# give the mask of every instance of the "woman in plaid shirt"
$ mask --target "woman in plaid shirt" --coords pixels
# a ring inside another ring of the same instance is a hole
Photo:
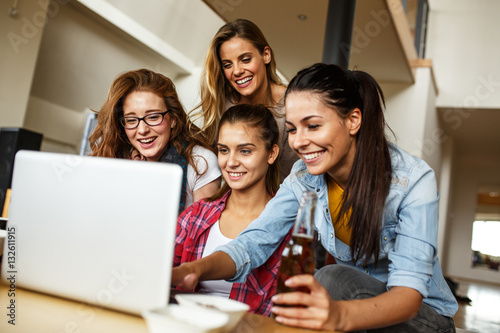
[[[218,162],[225,181],[223,187],[213,196],[194,203],[179,216],[176,239],[174,262],[175,266],[205,257],[214,252],[216,248],[229,242],[246,229],[250,222],[259,216],[268,202],[279,188],[279,163],[277,159],[279,151],[278,142],[279,130],[271,111],[261,105],[240,104],[229,108],[222,116],[217,140]],[[270,299],[276,288],[276,276],[278,272],[282,248],[286,239],[277,249],[265,264],[253,270],[244,283],[231,283],[223,280],[201,281],[195,289],[199,292],[223,296],[248,304],[254,313],[269,315],[271,307]]]

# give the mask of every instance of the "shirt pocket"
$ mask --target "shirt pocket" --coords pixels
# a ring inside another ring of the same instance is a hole
[[[396,218],[392,218],[385,221],[384,225],[381,231],[380,242],[380,247],[379,260],[383,258],[387,258],[389,253],[394,247],[395,242],[397,234],[396,233],[397,222]]]

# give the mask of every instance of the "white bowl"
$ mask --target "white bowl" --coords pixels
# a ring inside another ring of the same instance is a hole
[[[223,297],[211,295],[197,294],[178,294],[174,297],[181,306],[188,306],[192,308],[206,308],[227,314],[229,317],[229,321],[224,328],[224,332],[228,332],[234,329],[244,315],[250,308],[247,304]]]
[[[174,304],[171,304],[166,307],[158,309],[143,311],[142,316],[146,321],[150,333],[180,332],[185,333],[217,333],[222,332],[229,321],[229,316],[225,313],[213,311],[202,308],[196,308]]]

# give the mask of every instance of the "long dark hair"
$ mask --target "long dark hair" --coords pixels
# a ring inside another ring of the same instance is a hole
[[[392,169],[388,143],[385,134],[386,127],[389,131],[383,113],[383,108],[385,104],[383,93],[375,79],[366,72],[345,70],[336,65],[316,64],[310,67],[300,71],[290,83],[285,94],[285,100],[289,93],[303,91],[317,94],[325,104],[331,106],[332,110],[337,112],[340,117],[347,118],[354,108],[361,109],[362,119],[360,130],[356,133],[356,152],[354,161],[343,196],[338,217],[332,217],[336,224],[340,223],[351,211],[351,216],[347,226],[352,230],[350,245],[352,255],[356,263],[363,258],[364,267],[373,255],[377,264],[380,247],[380,235],[385,203],[390,187]]]
[[[267,152],[271,152],[274,146],[279,144],[279,131],[278,126],[271,111],[263,105],[258,105],[240,104],[231,107],[224,113],[220,121],[220,125],[218,129],[217,138],[218,138],[220,130],[224,124],[242,124],[246,127],[256,129],[259,137],[264,143]],[[279,188],[280,180],[280,165],[278,157],[273,164],[269,165],[266,175],[265,181],[267,193],[273,197]],[[212,201],[221,198],[230,188],[225,181],[223,186],[211,197],[205,200]]]

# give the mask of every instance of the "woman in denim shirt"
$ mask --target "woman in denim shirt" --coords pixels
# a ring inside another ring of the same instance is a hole
[[[370,75],[361,71],[346,71],[335,65],[316,64],[299,72],[289,85],[285,95],[286,117],[289,144],[301,158],[294,166],[275,197],[268,204],[259,218],[233,241],[209,257],[179,267],[173,271],[173,283],[191,288],[199,280],[226,278],[231,281],[244,281],[248,272],[264,263],[293,226],[302,193],[307,190],[317,192],[319,201],[315,209],[314,224],[323,246],[335,259],[338,265],[328,265],[317,271],[314,277],[310,275],[294,276],[285,282],[290,287],[306,286],[311,292],[295,292],[275,295],[273,311],[277,321],[287,325],[324,330],[353,331],[376,329],[380,332],[455,332],[453,318],[458,306],[444,279],[437,256],[438,193],[434,173],[425,162],[388,143],[385,137],[386,125],[383,114],[384,99],[381,89]],[[286,304],[299,307],[279,307]]]

